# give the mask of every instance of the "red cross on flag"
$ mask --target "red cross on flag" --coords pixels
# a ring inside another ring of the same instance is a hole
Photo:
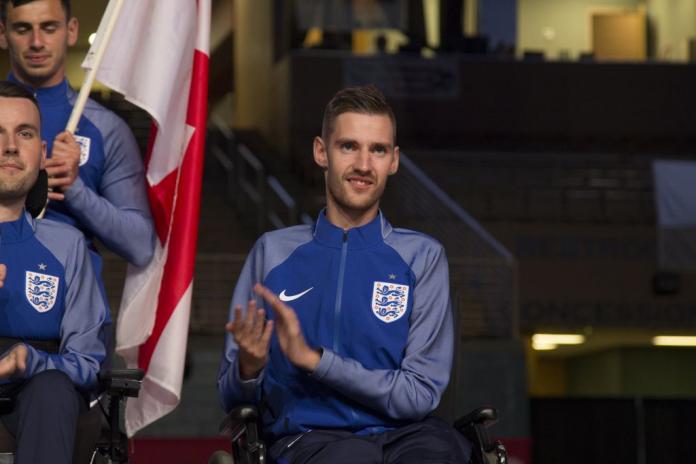
[[[111,0],[83,67],[91,68],[101,42],[108,42],[96,75],[97,79],[149,113],[153,121],[146,162],[149,201],[155,223],[158,239],[154,259],[144,268],[129,267],[117,324],[116,349],[128,362],[129,367],[140,367],[146,371],[140,396],[129,400],[126,409],[126,431],[129,436],[171,411],[178,405],[182,383],[189,322],[198,221],[206,123],[210,17],[210,0]],[[121,9],[115,20],[111,41],[106,32],[111,14]]]

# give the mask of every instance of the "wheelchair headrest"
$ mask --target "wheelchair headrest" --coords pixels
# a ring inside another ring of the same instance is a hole
[[[46,206],[48,199],[48,179],[46,171],[43,169],[39,171],[37,179],[35,183],[27,195],[25,202],[25,208],[35,219],[43,210]]]

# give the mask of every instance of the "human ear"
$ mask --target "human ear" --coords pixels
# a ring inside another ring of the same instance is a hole
[[[5,34],[6,32],[6,27],[4,23],[0,22],[0,48],[4,50],[8,50],[8,44],[7,39]]]
[[[393,156],[391,164],[390,163],[389,175],[391,175],[395,174],[398,170],[399,165],[400,151],[398,146],[395,146],[393,153]]]
[[[69,46],[74,46],[77,42],[79,31],[79,23],[76,17],[73,17],[68,20],[67,27],[67,41]]]
[[[41,154],[40,165],[40,169],[45,169],[47,147],[46,141],[42,141],[41,144]]]
[[[328,158],[326,149],[326,145],[323,139],[318,136],[314,138],[313,147],[313,154],[315,162],[320,167],[325,170],[328,168]]]

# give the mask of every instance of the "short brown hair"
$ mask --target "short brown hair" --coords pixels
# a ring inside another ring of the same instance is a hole
[[[339,115],[349,112],[372,115],[385,115],[389,117],[392,123],[393,129],[393,136],[396,140],[396,119],[393,110],[387,102],[382,92],[373,85],[365,85],[345,88],[336,93],[325,108],[322,125],[322,137],[326,142],[335,125],[335,121]]]
[[[33,103],[37,110],[41,118],[41,113],[39,105],[37,100],[33,93],[28,90],[20,85],[9,81],[0,81],[0,97],[13,98],[23,98],[28,100]]]

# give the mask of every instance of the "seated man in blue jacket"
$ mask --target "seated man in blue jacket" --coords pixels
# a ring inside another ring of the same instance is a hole
[[[346,88],[336,94],[326,107],[321,136],[314,139],[314,158],[325,174],[327,205],[313,226],[297,226],[263,234],[250,253],[235,288],[224,355],[218,377],[219,394],[226,412],[243,403],[255,403],[261,407],[264,429],[271,442],[270,458],[278,462],[307,463],[467,463],[470,445],[442,420],[429,416],[435,410],[448,383],[453,354],[453,333],[447,260],[442,245],[422,233],[392,227],[378,208],[388,177],[398,171],[400,149],[395,145],[396,125],[393,112],[375,86]],[[271,306],[268,314],[261,308],[261,298]]]
[[[0,415],[0,425],[17,438],[16,463],[72,463],[76,426],[79,413],[87,408],[86,395],[96,387],[98,370],[106,355],[101,333],[106,316],[106,308],[99,290],[83,235],[73,227],[46,219],[34,220],[24,209],[25,198],[36,181],[39,169],[44,167],[46,159],[46,145],[41,139],[41,121],[38,104],[33,95],[21,86],[7,82],[0,83],[0,264],[0,394],[14,398],[14,406],[11,412]]]
[[[47,144],[46,170],[49,177],[50,201],[45,217],[69,224],[81,230],[87,239],[95,272],[100,280],[102,261],[94,243],[96,238],[108,249],[136,266],[146,266],[155,252],[155,232],[147,197],[144,165],[135,138],[125,122],[113,113],[92,100],[88,99],[74,135],[64,131],[78,94],[70,87],[66,77],[68,49],[77,42],[80,22],[72,15],[71,0],[0,0],[0,48],[7,50],[11,71],[8,79],[23,86],[36,96],[43,117],[42,138]]]

